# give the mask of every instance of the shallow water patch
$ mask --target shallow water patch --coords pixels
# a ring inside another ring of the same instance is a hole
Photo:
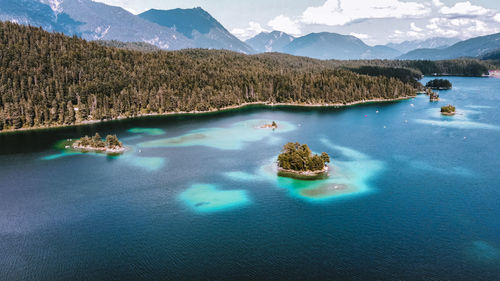
[[[225,211],[247,205],[251,202],[246,190],[221,190],[216,185],[208,184],[194,184],[182,193],[181,193],[179,197],[182,202],[196,212],[207,213]]]
[[[132,128],[128,130],[128,132],[136,134],[145,134],[153,136],[156,136],[165,134],[165,132],[163,129],[157,128],[143,128],[139,127],[137,128]]]
[[[235,123],[229,127],[223,128],[206,128],[192,131],[184,135],[140,143],[139,147],[176,147],[205,146],[227,150],[235,150],[240,149],[248,143],[262,140],[269,137],[273,136],[273,134],[291,131],[295,129],[295,126],[288,122],[284,121],[276,121],[278,125],[277,129],[269,128],[263,128],[264,125],[273,121],[271,120],[254,119]]]
[[[441,115],[439,108],[434,108],[427,111],[427,115],[432,119],[417,119],[414,121],[421,124],[452,128],[461,129],[486,129],[495,130],[500,129],[500,127],[493,125],[476,121],[471,117],[481,114],[481,112],[476,110],[461,109],[457,109],[457,113],[452,116],[445,116]],[[476,109],[483,108],[481,107],[473,107]]]

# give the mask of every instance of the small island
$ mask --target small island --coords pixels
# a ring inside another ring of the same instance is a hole
[[[94,152],[110,154],[122,154],[126,149],[116,136],[117,135],[108,135],[104,141],[99,134],[100,133],[96,133],[92,138],[85,136],[80,139],[75,141],[71,146],[72,149],[84,152]]]
[[[435,93],[436,92],[431,91],[429,95],[429,98],[430,102],[436,102],[440,100],[439,94]]]
[[[277,129],[278,127],[277,123],[274,121],[270,124],[265,124],[260,127],[261,128],[268,128]]]
[[[445,79],[433,79],[435,80],[430,80],[426,85],[427,88],[441,90],[447,90],[452,88],[452,85],[450,81]]]
[[[320,155],[315,154],[313,155],[307,144],[293,143],[289,143],[285,144],[278,158],[278,176],[289,177],[298,179],[313,180],[326,178],[328,175],[328,167],[326,163],[330,163],[330,158],[328,154],[324,152]]]
[[[443,115],[450,116],[455,115],[456,111],[456,108],[452,105],[449,105],[441,107],[441,114]]]

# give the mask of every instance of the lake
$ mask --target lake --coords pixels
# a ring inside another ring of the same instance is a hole
[[[58,129],[0,134],[0,280],[201,280],[270,279],[293,280],[307,279],[402,280],[500,280],[500,79],[447,77],[453,84],[453,90],[440,91],[441,102],[430,103],[425,95],[396,103],[370,104],[345,108],[274,108],[257,106],[221,113],[190,116],[150,117]],[[330,178],[319,182],[293,180],[276,176],[272,163],[288,141],[306,143],[315,153],[328,152],[332,159]],[[74,153],[64,149],[63,140],[97,132],[103,135],[116,134],[131,150],[120,157]],[[457,116],[441,117],[439,107],[449,104],[457,106]],[[261,129],[261,124],[277,121],[278,129]]]

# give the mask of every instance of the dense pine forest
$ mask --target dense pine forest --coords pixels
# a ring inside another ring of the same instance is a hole
[[[410,65],[388,61],[365,62],[369,65],[379,67],[382,71],[368,68],[348,70],[347,62],[350,68],[362,66],[360,62],[323,61],[280,54],[245,55],[228,51],[204,50],[197,49],[178,51],[154,51],[144,52],[128,50],[130,43],[114,49],[118,42],[104,43],[89,42],[75,37],[68,37],[61,34],[46,32],[39,28],[0,22],[0,130],[67,125],[82,123],[88,121],[121,118],[149,114],[160,114],[173,112],[209,111],[251,102],[309,104],[337,103],[341,104],[372,99],[392,99],[415,95],[417,84],[409,77],[417,77],[421,72]],[[396,68],[406,67],[399,74]]]
[[[330,68],[320,61],[288,56],[289,60],[270,56],[249,56],[227,51],[199,50],[140,52],[108,47],[59,34],[49,33],[38,28],[0,22],[0,130],[82,123],[89,120],[99,120],[135,116],[142,114],[187,111],[206,111],[249,102],[292,103],[345,103],[376,98],[391,99],[415,94],[414,88],[395,78],[364,76],[346,70]]]

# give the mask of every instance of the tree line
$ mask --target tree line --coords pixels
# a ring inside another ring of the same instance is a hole
[[[76,124],[87,121],[131,117],[143,114],[187,111],[206,111],[250,102],[293,103],[309,104],[318,103],[344,103],[372,99],[390,99],[415,95],[415,89],[409,84],[395,78],[382,76],[373,77],[334,67],[328,62],[290,56],[272,55],[260,55],[250,56],[228,51],[194,49],[178,51],[141,52],[114,48],[57,33],[50,33],[38,28],[0,21],[0,130]]]

